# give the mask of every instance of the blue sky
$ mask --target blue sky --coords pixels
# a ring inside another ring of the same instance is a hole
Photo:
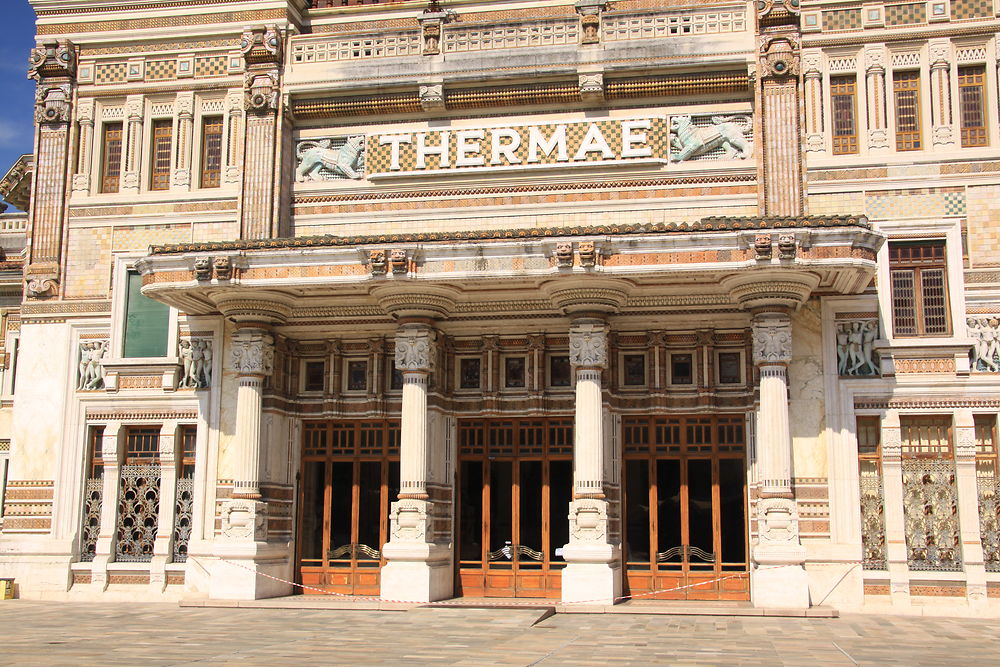
[[[26,74],[29,51],[34,46],[35,14],[27,0],[0,0],[0,19],[6,27],[4,40],[0,40],[0,95],[4,98],[0,102],[0,176],[2,176],[21,154],[33,152],[33,125],[34,81],[28,79]]]

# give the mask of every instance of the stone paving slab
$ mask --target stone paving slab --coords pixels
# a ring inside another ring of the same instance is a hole
[[[169,604],[0,601],[0,664],[5,665],[307,665],[572,665],[582,667],[602,665],[822,665],[997,665],[1000,652],[998,622],[989,620],[848,615],[838,618],[806,618],[556,614],[532,625],[525,621],[531,610],[424,608],[401,612],[298,609],[183,608]]]

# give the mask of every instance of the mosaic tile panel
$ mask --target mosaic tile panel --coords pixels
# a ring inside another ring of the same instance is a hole
[[[194,72],[194,77],[204,77],[223,76],[227,74],[227,56],[223,55],[221,56],[202,57],[195,59]]]
[[[961,216],[966,214],[966,201],[964,192],[952,192],[944,193],[916,190],[900,192],[869,194],[865,196],[865,211],[869,218],[878,219],[920,218],[940,216]]]
[[[69,232],[68,245],[76,250],[67,257],[65,287],[66,297],[78,297],[106,295],[109,289],[109,279],[111,262],[112,230],[109,226],[96,228],[71,228]]]
[[[844,10],[823,11],[823,31],[835,31],[860,29],[862,25],[861,14],[861,9],[848,9]]]
[[[106,84],[122,82],[126,81],[127,65],[124,63],[114,63],[110,64],[98,64],[95,68],[95,84]]]
[[[177,64],[175,60],[158,60],[146,62],[145,76],[147,80],[157,80],[172,79],[176,78],[176,70]]]
[[[1000,260],[1000,186],[977,186],[968,188],[968,244],[970,260],[973,266],[997,265]]]
[[[191,227],[187,224],[180,225],[149,225],[130,227],[116,227],[114,231],[113,242],[114,251],[139,250],[145,250],[151,245],[161,243],[178,243],[190,241]]]
[[[926,6],[923,2],[918,4],[909,4],[889,5],[885,7],[885,22],[886,26],[895,26],[919,24],[927,22],[926,15]]]
[[[994,14],[993,0],[951,0],[951,18],[954,20],[977,18],[992,18]]]

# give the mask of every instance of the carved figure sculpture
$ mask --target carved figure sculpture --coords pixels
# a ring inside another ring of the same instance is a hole
[[[878,336],[878,323],[874,320],[868,321],[838,322],[836,331],[838,366],[838,374],[842,376],[879,376],[879,368],[877,355],[874,349],[874,342]]]
[[[102,362],[107,349],[107,341],[96,341],[80,344],[80,357],[78,373],[78,390],[92,390],[104,388],[104,371]]]
[[[363,173],[365,140],[362,135],[347,137],[344,144],[338,148],[332,148],[332,139],[326,139],[300,142],[297,148],[297,156],[299,163],[296,172],[296,181],[303,182],[308,180],[319,181],[329,179],[321,172],[325,170],[335,176],[340,176],[350,179],[360,179]]]
[[[750,156],[752,148],[744,134],[751,128],[750,120],[745,116],[732,116],[728,117],[716,116],[711,118],[713,125],[702,127],[694,125],[691,115],[671,116],[670,130],[671,134],[670,145],[676,152],[670,157],[673,162],[686,161],[710,152],[721,147],[724,151],[727,159],[737,158],[744,159]]]
[[[1000,319],[993,317],[987,318],[967,318],[967,325],[968,334],[973,339],[974,343],[970,353],[973,370],[989,372],[1000,372],[1000,323]]]
[[[199,389],[210,387],[211,382],[211,362],[212,356],[210,340],[193,339],[191,340],[181,340],[179,346],[183,369],[183,376],[179,384],[180,387]]]

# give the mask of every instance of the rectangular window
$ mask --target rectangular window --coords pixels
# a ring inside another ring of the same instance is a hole
[[[893,79],[893,84],[896,127],[896,149],[900,151],[918,150],[922,148],[920,126],[920,102],[919,71],[908,71],[904,72],[894,72]]]
[[[142,279],[138,272],[130,270],[127,274],[125,331],[124,335],[123,356],[127,358],[142,357],[164,357],[167,353],[169,318],[169,306],[149,298],[141,293]]]
[[[173,126],[171,120],[155,120],[152,127],[151,170],[150,190],[169,190]]]
[[[181,469],[180,478],[193,479],[194,474],[196,451],[197,426],[193,425],[185,425],[180,427],[179,432],[181,455]]]
[[[201,188],[216,188],[221,186],[223,120],[220,115],[219,117],[208,117],[203,119],[202,132],[201,179]]]
[[[397,391],[402,390],[403,384],[403,375],[401,371],[393,365],[394,363],[394,359],[390,358],[388,362],[392,369],[389,382],[389,391]]]
[[[984,65],[977,66],[959,67],[958,72],[959,99],[961,131],[961,143],[963,147],[988,146],[987,121],[985,102],[986,81]]]
[[[321,361],[316,361],[312,362],[306,362],[304,366],[304,391],[311,392],[316,392],[323,391],[325,387],[325,362]]]
[[[121,170],[123,132],[123,124],[119,123],[108,123],[104,125],[102,143],[102,168],[101,193],[117,193],[119,190]]]
[[[646,379],[645,354],[629,354],[623,356],[623,384],[626,386],[646,386]]]
[[[368,364],[367,360],[352,360],[347,362],[347,391],[365,391],[368,387],[367,381],[368,371]]]
[[[460,378],[459,387],[462,389],[480,389],[481,385],[481,359],[477,358],[462,358],[459,362],[459,370]]]
[[[524,357],[508,357],[504,359],[504,388],[524,388],[526,385],[526,366]]]
[[[572,369],[569,357],[565,355],[553,355],[549,357],[549,385],[552,387],[568,387],[572,386]]]
[[[693,384],[693,363],[691,354],[673,354],[670,356],[671,364],[671,384],[678,385],[688,385]]]
[[[724,352],[718,354],[718,375],[720,384],[740,384],[742,381],[741,364],[741,354],[738,352]]]
[[[126,464],[138,464],[151,462],[159,460],[159,443],[161,427],[157,426],[145,426],[141,427],[129,427],[126,431]]]
[[[858,137],[856,117],[856,76],[835,76],[830,78],[830,88],[832,116],[833,155],[858,153]]]
[[[902,453],[904,457],[950,458],[952,449],[951,440],[951,431],[952,421],[950,416],[907,416],[900,416],[900,422]]]
[[[88,428],[88,446],[89,470],[88,477],[93,479],[102,478],[104,468],[102,454],[102,443],[105,427],[104,425],[93,425]]]
[[[943,241],[892,243],[889,248],[889,266],[890,270],[894,332],[897,337],[949,335],[950,331],[947,292],[945,246]]]

